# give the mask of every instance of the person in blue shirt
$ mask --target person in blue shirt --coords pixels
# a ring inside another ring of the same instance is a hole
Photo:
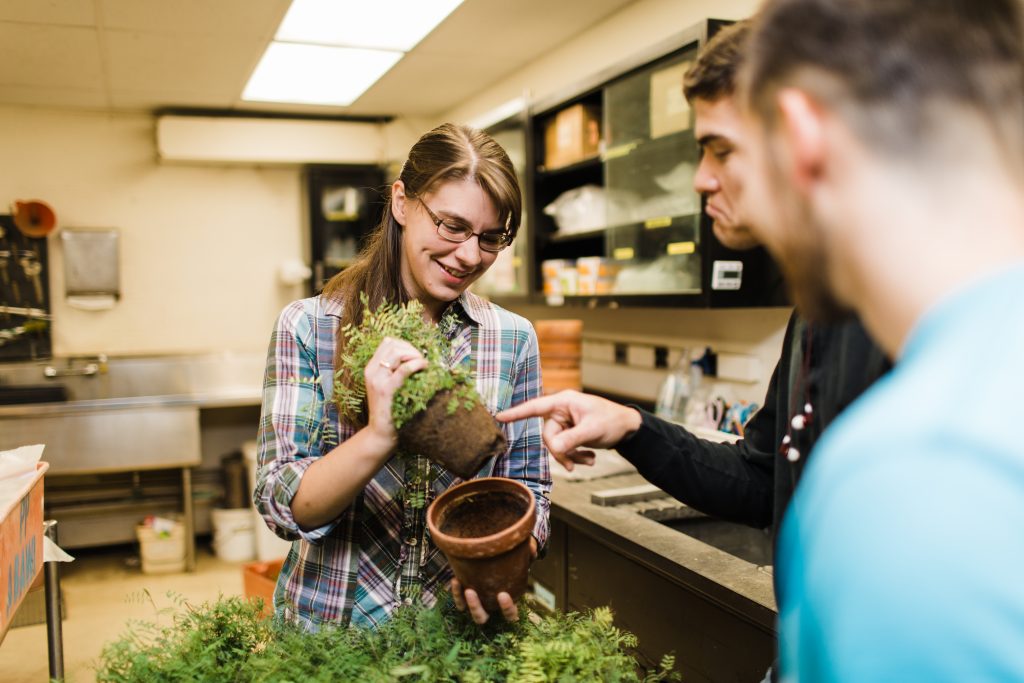
[[[788,681],[1024,681],[1024,445],[1016,432],[1024,373],[1024,22],[1020,0],[770,0],[761,9],[748,46],[741,99],[754,133],[749,162],[757,170],[745,185],[741,203],[765,209],[750,228],[781,264],[801,313],[825,322],[853,310],[896,365],[892,372],[871,387],[826,430],[785,515],[776,556],[782,677]]]

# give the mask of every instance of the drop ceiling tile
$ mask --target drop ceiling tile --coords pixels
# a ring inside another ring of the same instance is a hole
[[[79,26],[95,26],[94,0],[0,0],[0,21],[4,21]]]
[[[217,93],[230,97],[239,95],[264,49],[264,40],[225,35],[173,35],[119,31],[104,31],[104,39],[108,65],[107,70],[111,91],[144,91],[158,89],[170,92]]]
[[[103,28],[132,30],[159,33],[236,35],[248,35],[268,40],[273,36],[291,1],[289,0],[101,0]]]
[[[64,86],[99,89],[103,87],[99,47],[95,28],[51,26],[32,24],[0,23],[0,85],[25,85],[41,87],[59,87]]]
[[[516,63],[494,59],[467,59],[463,57],[420,54],[414,59],[405,58],[398,63],[349,108],[352,113],[398,113],[404,115],[429,115],[444,111],[467,99],[516,67]]]
[[[66,87],[62,88],[3,85],[0,89],[0,103],[7,105],[20,105],[67,108],[104,109],[108,107],[109,103],[103,89],[87,89]]]
[[[190,107],[223,109],[228,108],[233,104],[233,98],[216,93],[204,92],[177,91],[165,89],[156,89],[152,90],[133,90],[121,91],[115,90],[110,93],[110,104],[117,109],[144,110],[149,111],[169,107]]]

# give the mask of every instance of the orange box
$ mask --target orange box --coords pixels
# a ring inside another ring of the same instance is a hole
[[[5,635],[15,613],[43,566],[43,477],[49,466],[47,462],[37,462],[35,472],[22,487],[13,501],[0,511],[0,639]]]
[[[262,598],[264,607],[263,614],[269,616],[273,614],[274,610],[273,598],[278,576],[282,567],[284,558],[263,562],[250,562],[243,565],[243,578],[244,596],[251,598]]]
[[[600,151],[601,135],[601,112],[599,107],[580,103],[560,110],[545,124],[545,152],[544,165],[546,169],[554,169],[569,165],[597,155]]]

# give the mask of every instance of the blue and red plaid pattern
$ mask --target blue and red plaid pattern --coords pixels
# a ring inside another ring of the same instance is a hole
[[[274,600],[277,614],[312,631],[324,624],[376,625],[387,619],[398,605],[415,593],[429,606],[445,591],[452,574],[443,554],[435,547],[425,529],[425,508],[404,504],[403,494],[414,467],[424,459],[393,456],[340,517],[317,529],[300,530],[292,515],[290,504],[309,465],[355,432],[339,420],[336,407],[330,400],[333,387],[333,359],[341,304],[318,296],[294,302],[283,310],[272,333],[264,382],[263,406],[258,437],[259,471],[253,497],[270,530],[293,543],[280,573]],[[483,401],[492,414],[541,394],[537,338],[529,321],[467,292],[454,302],[440,325],[453,344],[452,362],[470,367]],[[547,454],[541,440],[541,420],[537,418],[502,426],[510,447],[504,455],[487,462],[477,476],[502,476],[520,480],[534,492],[537,504],[535,535],[541,548],[546,543],[549,526],[549,495],[551,484]],[[426,503],[459,481],[456,476],[434,464]]]

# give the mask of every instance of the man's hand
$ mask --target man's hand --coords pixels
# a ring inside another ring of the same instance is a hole
[[[638,410],[592,395],[568,390],[551,395],[531,400],[498,413],[496,417],[499,421],[508,422],[539,416],[544,418],[543,439],[550,453],[570,472],[576,464],[593,464],[594,453],[579,448],[611,448],[638,429],[642,421]]]

